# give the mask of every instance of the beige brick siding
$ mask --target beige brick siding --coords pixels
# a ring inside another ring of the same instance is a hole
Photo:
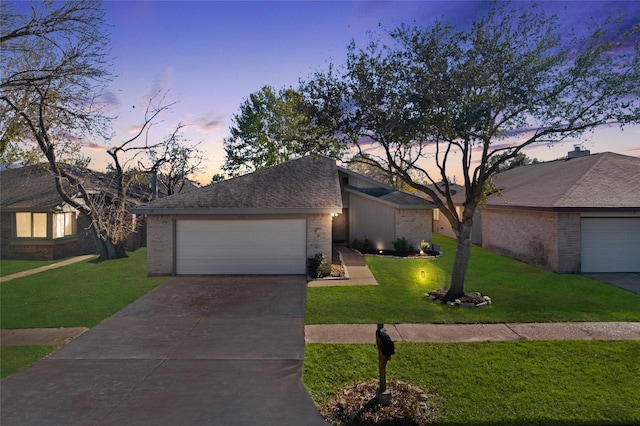
[[[487,209],[483,213],[482,227],[483,233],[483,247],[496,252],[543,268],[562,273],[579,272],[580,268],[580,213],[563,213],[517,210]]]
[[[415,249],[419,249],[421,240],[431,242],[432,237],[431,232],[432,227],[431,210],[413,209],[397,209],[395,219],[395,232],[396,238],[403,237],[407,239],[409,246]]]
[[[312,214],[307,216],[307,258],[313,257],[317,254],[324,254],[327,259],[327,269],[330,269],[332,250],[332,218],[330,214]]]
[[[147,272],[149,276],[160,275],[172,275],[174,272],[174,221],[172,216],[149,215],[147,219]]]
[[[175,220],[188,217],[183,216],[157,215],[150,215],[147,219],[147,275],[170,275],[174,274],[175,238]],[[325,254],[327,259],[331,259],[332,247],[332,219],[330,214],[314,214],[306,216],[306,258],[314,256],[319,253]],[[243,217],[236,216],[235,218],[248,219],[247,215]],[[230,217],[217,217],[222,219]],[[330,261],[328,266],[330,269]]]
[[[558,266],[555,272],[566,273],[576,273],[581,271],[581,217],[579,213],[558,213],[559,222],[558,233]]]

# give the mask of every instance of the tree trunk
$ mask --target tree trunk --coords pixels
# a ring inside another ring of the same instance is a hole
[[[460,226],[457,238],[457,245],[451,280],[450,287],[444,298],[444,302],[452,301],[464,295],[464,286],[467,269],[470,257],[471,241],[471,235],[472,221],[463,221]]]
[[[99,234],[96,230],[92,228],[92,232],[96,249],[99,255],[98,262],[128,257],[124,248],[124,241],[116,244],[107,236],[103,236]]]

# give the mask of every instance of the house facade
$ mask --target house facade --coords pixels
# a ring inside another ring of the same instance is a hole
[[[382,223],[395,227],[393,232],[379,238],[381,244],[391,244],[386,239],[400,232],[423,239],[430,239],[430,203],[416,199],[414,205],[408,204],[403,195],[394,194],[395,190],[384,185],[359,179],[351,172],[337,167],[335,161],[321,156],[308,156],[242,176],[223,181],[183,194],[176,194],[135,209],[135,213],[147,215],[147,266],[149,275],[196,274],[306,274],[307,259],[321,253],[330,258],[334,241],[347,242],[360,233],[378,239],[375,228]],[[371,195],[363,191],[375,185],[386,194]],[[391,221],[382,222],[378,216],[390,217],[385,207],[396,209]],[[427,227],[418,221],[411,210],[420,210]],[[372,227],[363,227],[361,221],[375,216]]]
[[[91,221],[89,217],[64,202],[57,191],[54,178],[45,165],[33,165],[24,167],[4,170],[0,174],[1,193],[0,202],[0,254],[3,259],[42,260],[55,260],[68,257],[95,253],[95,245],[90,230]],[[132,233],[127,240],[125,246],[126,250],[135,250],[145,243],[144,227],[139,218],[132,216],[131,220],[138,222],[138,232]],[[98,172],[84,171],[99,176]]]
[[[0,229],[1,241],[0,252],[3,259],[42,260],[54,260],[77,255],[95,253],[93,241],[87,229],[90,223],[88,218],[62,201],[55,187],[54,178],[43,165],[34,165],[20,168],[4,170],[0,174],[0,181],[2,186],[0,204]]]
[[[499,174],[493,179],[501,194],[491,196],[482,212],[482,244],[485,248],[558,273],[603,272],[640,272],[640,158],[611,153],[601,153],[519,167]]]

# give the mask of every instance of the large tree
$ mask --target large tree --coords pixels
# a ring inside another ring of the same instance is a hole
[[[145,146],[144,153],[138,164],[137,170],[152,176],[154,192],[159,189],[169,196],[182,191],[192,175],[202,172],[202,163],[205,159],[203,151],[199,148],[200,142],[193,143],[183,135],[182,130],[184,126],[179,123],[172,133],[165,137],[162,141],[151,146]]]
[[[612,33],[609,23],[592,28],[590,34],[569,36],[557,17],[547,15],[532,3],[509,4],[495,2],[490,11],[461,31],[439,21],[428,27],[403,25],[385,35],[386,43],[374,40],[362,49],[351,43],[344,72],[329,78],[326,73],[316,73],[314,94],[322,96],[343,88],[343,96],[328,96],[323,100],[340,99],[342,122],[338,133],[349,143],[358,159],[393,174],[414,188],[428,195],[451,224],[457,239],[454,267],[446,301],[464,295],[465,278],[470,255],[470,236],[474,214],[491,184],[491,177],[506,163],[518,158],[524,148],[537,143],[551,144],[603,125],[621,125],[640,122],[640,68],[637,25],[621,34]],[[448,176],[462,173],[465,196],[461,215],[456,211]]]
[[[135,226],[129,211],[131,190],[136,178],[127,165],[143,152],[149,153],[166,146],[175,151],[177,145],[170,142],[149,143],[149,130],[157,116],[171,106],[164,104],[164,97],[156,96],[149,100],[139,132],[132,137],[114,145],[107,152],[112,159],[111,172],[105,175],[97,174],[75,167],[68,167],[69,163],[86,165],[86,159],[79,155],[80,141],[86,138],[98,138],[106,141],[111,138],[110,117],[106,114],[101,97],[111,77],[108,60],[108,38],[104,31],[103,11],[99,2],[89,0],[32,2],[30,11],[24,15],[13,13],[5,2],[0,3],[1,11],[0,45],[4,67],[0,81],[0,120],[1,150],[3,161],[26,164],[44,158],[53,176],[59,194],[66,203],[87,215],[91,221],[90,229],[101,260],[112,259],[125,256],[124,242]],[[32,146],[38,147],[34,156]]]
[[[269,86],[264,86],[260,91],[253,93],[241,104],[239,112],[233,116],[233,122],[230,130],[231,136],[224,140],[225,162],[222,169],[231,175],[238,175],[274,165],[312,153],[337,157],[341,154],[340,146],[331,132],[313,111],[313,105],[308,103],[300,91],[288,88],[277,91]]]

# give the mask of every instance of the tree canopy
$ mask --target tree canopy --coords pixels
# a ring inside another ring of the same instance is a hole
[[[308,103],[300,91],[288,88],[277,91],[269,86],[264,86],[260,91],[253,93],[241,104],[239,112],[233,116],[233,125],[229,128],[231,136],[224,140],[225,162],[222,169],[232,176],[242,174],[274,165],[312,153],[321,154],[336,157],[341,154],[341,147],[331,132],[334,128],[329,128],[324,125],[318,115],[313,113],[313,105]]]
[[[340,109],[339,127],[335,130],[357,159],[391,173],[412,187],[428,195],[449,221],[457,237],[457,250],[447,300],[462,296],[470,249],[470,233],[474,214],[491,182],[491,176],[506,164],[521,156],[524,147],[540,143],[548,144],[579,135],[602,125],[621,125],[640,122],[640,67],[637,26],[620,34],[612,32],[611,20],[592,28],[590,34],[567,36],[567,31],[556,16],[547,15],[533,3],[494,3],[490,11],[479,17],[468,27],[458,30],[441,20],[427,27],[403,25],[385,34],[386,42],[374,40],[362,48],[353,43],[349,46],[346,66],[342,72],[318,72],[307,85],[320,100],[319,104]],[[447,177],[461,169],[465,194],[462,213],[456,211]],[[327,96],[337,90],[343,94]]]

